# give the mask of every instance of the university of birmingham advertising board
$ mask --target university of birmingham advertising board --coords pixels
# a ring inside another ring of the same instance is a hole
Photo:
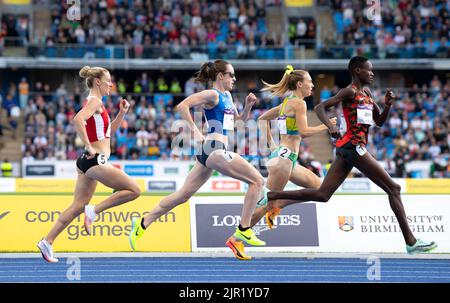
[[[320,249],[324,251],[343,252],[366,252],[405,253],[405,243],[397,220],[390,207],[387,195],[343,196],[339,195],[332,197],[328,203],[317,203]],[[432,252],[437,253],[450,253],[450,195],[401,195],[406,214],[408,223],[415,237],[427,241],[437,241],[438,247]]]
[[[399,225],[389,205],[388,197],[384,195],[355,195],[349,196],[335,195],[326,203],[315,203],[311,202],[292,205],[282,211],[280,215],[275,219],[276,227],[271,231],[263,217],[254,228],[255,233],[266,242],[266,246],[260,247],[253,247],[246,244],[246,251],[299,252],[345,252],[368,253],[405,253],[405,245]],[[227,251],[225,244],[228,237],[233,234],[240,221],[243,197],[193,197],[190,201],[192,251]],[[432,252],[439,253],[450,253],[450,195],[403,195],[403,200],[408,222],[415,236],[426,241],[432,240],[438,242],[438,247]]]

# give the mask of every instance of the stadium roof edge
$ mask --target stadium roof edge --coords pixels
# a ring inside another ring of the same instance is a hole
[[[155,70],[159,69],[168,70],[195,70],[199,68],[204,61],[192,60],[175,60],[153,59],[94,59],[72,58],[40,58],[18,57],[0,57],[0,68],[24,68],[47,69],[78,69],[83,65],[101,66],[111,69],[142,70]],[[288,63],[298,68],[310,70],[347,70],[348,59],[308,59],[304,60],[229,60],[237,70],[278,70],[283,69]],[[405,70],[412,69],[450,70],[450,59],[370,59],[377,70]]]

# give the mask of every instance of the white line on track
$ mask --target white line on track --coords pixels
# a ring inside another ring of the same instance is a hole
[[[411,255],[404,253],[332,253],[310,253],[288,252],[251,252],[251,255],[255,258],[283,258],[287,259],[291,258],[300,259],[320,259],[324,258],[351,259],[366,259],[369,257],[375,257],[393,259],[409,259],[413,260],[422,259],[450,259],[450,254],[445,254],[435,253]],[[71,253],[63,252],[56,252],[57,257],[69,257],[74,256],[82,258],[94,258],[98,257],[103,258],[153,258],[151,257],[164,258],[227,258],[234,259],[232,252],[199,252],[183,253],[161,252],[154,253],[132,252],[97,253],[89,253],[75,252]],[[0,253],[0,259],[5,258],[19,259],[22,258],[42,258],[41,253]]]

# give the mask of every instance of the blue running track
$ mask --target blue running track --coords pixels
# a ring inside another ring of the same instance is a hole
[[[250,261],[241,261],[231,258],[224,258],[142,257],[138,258],[116,257],[112,258],[102,257],[80,258],[79,270],[66,258],[61,258],[59,263],[49,264],[39,258],[0,258],[0,283],[6,282],[13,283],[17,282],[74,283],[85,282],[114,283],[118,282],[133,283],[139,282],[174,283],[234,283],[238,282],[267,283],[299,283],[303,282],[320,283],[344,283],[351,282],[368,283],[381,282],[422,283],[426,282],[439,283],[450,283],[450,261],[443,259],[395,259],[381,258],[378,268],[380,275],[376,275],[377,267],[372,263],[368,263],[366,259],[350,258],[319,258],[315,259],[299,258],[255,258]],[[68,271],[71,278],[78,271],[80,280],[68,280]],[[370,272],[372,279],[367,279]]]

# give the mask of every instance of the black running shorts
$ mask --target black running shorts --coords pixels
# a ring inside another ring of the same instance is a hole
[[[85,173],[92,167],[98,165],[102,165],[106,164],[106,158],[104,154],[102,154],[96,153],[94,157],[90,159],[87,159],[88,154],[89,155],[87,151],[86,151],[77,159],[76,164],[77,168],[81,170],[84,174]]]
[[[353,145],[350,140],[348,143],[347,143],[341,147],[337,147],[336,150],[336,156],[340,156],[341,157],[348,163],[353,165],[354,163],[357,159],[362,157],[367,152],[366,148],[359,145]]]
[[[206,167],[206,162],[209,156],[213,151],[218,150],[226,150],[225,144],[221,142],[216,140],[206,140],[202,145],[202,150],[201,154],[196,156],[197,160],[204,166]]]

